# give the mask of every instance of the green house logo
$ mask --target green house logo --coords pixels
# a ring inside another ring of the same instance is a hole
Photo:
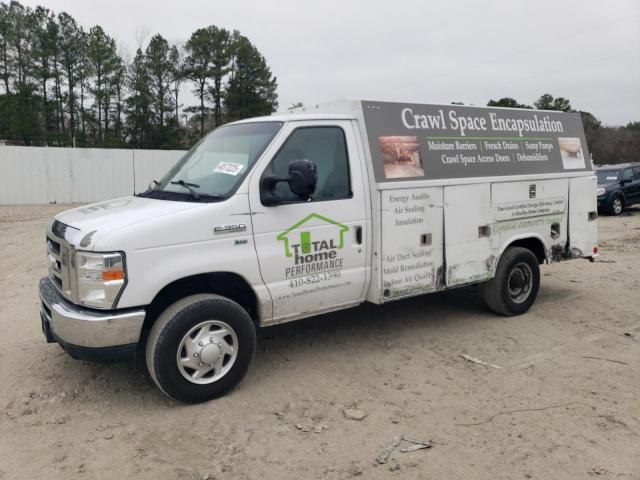
[[[342,249],[344,245],[344,234],[349,230],[348,226],[340,223],[316,213],[312,213],[289,228],[278,235],[276,239],[284,243],[284,250],[287,257],[299,256],[311,254],[318,252],[338,249]],[[313,220],[318,220],[335,227],[334,233],[329,236],[323,233],[323,238],[313,238],[312,233],[307,224]]]

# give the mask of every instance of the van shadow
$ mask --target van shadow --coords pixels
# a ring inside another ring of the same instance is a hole
[[[417,327],[426,328],[466,317],[470,314],[482,314],[487,312],[478,287],[473,286],[425,295],[417,296],[380,305],[365,303],[355,307],[282,324],[260,328],[258,332],[259,341],[276,341],[294,339],[298,337],[311,335],[319,339],[327,339],[334,335],[343,337],[357,339],[376,331],[383,335],[392,329],[397,335]],[[291,347],[296,348],[295,344]]]
[[[413,335],[428,336],[430,330],[472,318],[476,320],[493,316],[485,307],[477,287],[465,287],[454,290],[415,297],[382,305],[364,304],[348,309],[273,326],[259,328],[257,351],[247,381],[260,383],[265,377],[262,370],[269,370],[269,375],[287,374],[288,366],[280,361],[284,356],[291,358],[319,354],[327,344],[341,344],[341,348],[351,350],[351,344],[365,341],[383,344],[389,339],[409,338]],[[134,361],[114,363],[97,363],[73,360],[61,352],[54,355],[55,377],[71,384],[81,383],[76,401],[121,408],[147,406],[171,407],[182,405],[168,399],[158,390],[149,376],[143,358],[138,357]],[[74,389],[67,384],[66,389]]]
[[[321,354],[327,347],[352,351],[360,343],[383,346],[390,341],[396,342],[418,337],[425,338],[436,337],[469,322],[494,321],[497,317],[485,307],[479,286],[471,286],[411,298],[380,305],[366,303],[356,307],[287,323],[258,329],[258,348],[247,381],[252,382],[251,391],[266,380],[267,376],[289,373],[290,366],[280,361],[285,357],[292,359]],[[82,378],[83,385],[82,390],[86,401],[122,407],[158,406],[172,408],[182,405],[163,396],[149,378],[143,359],[139,358],[132,362],[101,364],[64,360],[58,366],[58,378]],[[548,288],[539,300],[554,300],[569,295],[571,291]]]

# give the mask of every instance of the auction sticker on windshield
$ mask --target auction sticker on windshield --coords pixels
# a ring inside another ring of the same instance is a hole
[[[242,171],[244,165],[235,163],[227,162],[220,162],[213,171],[217,173],[221,173],[229,175],[236,176]]]

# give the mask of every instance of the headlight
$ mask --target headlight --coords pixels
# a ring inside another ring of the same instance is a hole
[[[77,279],[78,301],[85,306],[94,308],[107,309],[113,308],[115,302],[119,294],[124,287],[126,276],[124,261],[124,255],[120,253],[98,253],[77,251],[75,259]]]
[[[604,194],[605,192],[605,188],[598,187],[596,191],[597,192],[597,196],[600,196]]]

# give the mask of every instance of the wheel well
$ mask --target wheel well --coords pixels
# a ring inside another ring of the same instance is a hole
[[[243,307],[249,314],[256,324],[259,320],[259,313],[256,296],[252,289],[245,279],[236,274],[227,272],[218,272],[195,275],[177,280],[169,284],[159,291],[146,309],[146,315],[141,334],[141,339],[145,340],[148,333],[156,319],[167,307],[184,297],[195,294],[204,293],[211,293],[221,295],[234,301]]]
[[[543,264],[546,259],[546,250],[544,245],[542,241],[535,237],[530,237],[517,240],[508,245],[507,248],[514,246],[522,247],[530,250],[537,257],[539,264]]]
[[[618,197],[621,199],[623,206],[625,205],[626,201],[624,193],[621,191],[615,191],[611,196],[611,200],[616,199],[614,198]]]

